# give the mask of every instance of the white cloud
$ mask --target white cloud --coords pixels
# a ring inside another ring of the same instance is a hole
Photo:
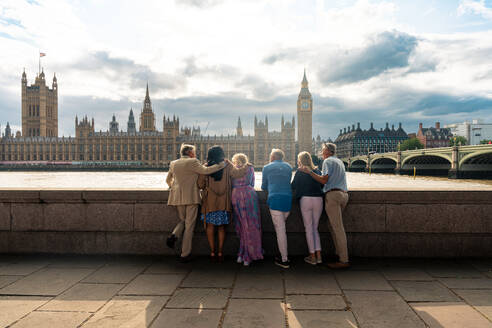
[[[458,8],[458,15],[463,15],[469,13],[473,14],[480,15],[487,19],[492,19],[492,8],[487,7],[485,3],[485,0],[462,0]]]

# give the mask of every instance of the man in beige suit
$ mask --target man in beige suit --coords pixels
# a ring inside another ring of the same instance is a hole
[[[214,173],[225,167],[226,163],[216,164],[209,167],[203,166],[196,157],[195,152],[195,147],[192,145],[182,144],[180,151],[181,158],[171,162],[166,181],[170,189],[168,201],[168,205],[176,206],[180,221],[176,226],[172,233],[167,239],[167,244],[170,248],[174,248],[175,240],[182,237],[182,247],[180,261],[184,262],[189,261],[192,247],[192,241],[199,205],[201,202],[200,192],[197,186],[197,179],[200,174],[206,175]]]

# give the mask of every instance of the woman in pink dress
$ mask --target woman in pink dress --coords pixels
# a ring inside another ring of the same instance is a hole
[[[232,163],[238,168],[248,165],[246,173],[242,178],[232,179],[232,201],[235,217],[235,228],[240,240],[237,262],[242,263],[247,266],[254,260],[258,260],[263,259],[263,253],[261,239],[261,220],[260,211],[257,193],[254,188],[255,181],[254,172],[254,167],[248,163],[248,159],[245,154],[239,153],[233,156]]]

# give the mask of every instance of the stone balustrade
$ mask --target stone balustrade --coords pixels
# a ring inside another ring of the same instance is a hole
[[[166,205],[169,191],[125,191],[119,190],[63,191],[3,190],[0,194],[0,253],[65,253],[88,254],[172,254],[171,250],[165,246],[165,239],[178,220],[175,209]],[[368,257],[492,257],[492,191],[353,191],[344,215],[350,255]],[[298,205],[294,204],[292,212],[287,221],[289,252],[294,255],[306,254],[307,250],[302,220]],[[258,191],[262,215],[263,243],[266,254],[273,254],[276,249],[275,234],[266,203],[266,194]],[[194,254],[208,254],[209,250],[202,223],[198,221],[192,250]],[[328,228],[327,218],[324,213],[319,224],[323,249],[332,252],[333,246]],[[232,223],[228,228],[225,247],[226,253],[233,254],[237,251],[238,241]]]

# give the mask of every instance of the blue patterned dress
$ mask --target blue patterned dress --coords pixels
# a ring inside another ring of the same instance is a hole
[[[261,240],[262,235],[260,211],[257,193],[254,188],[255,180],[254,173],[254,169],[251,165],[243,178],[232,179],[232,203],[235,215],[235,228],[240,240],[240,245],[238,254],[244,261],[249,263],[253,260],[263,259],[262,241]]]

